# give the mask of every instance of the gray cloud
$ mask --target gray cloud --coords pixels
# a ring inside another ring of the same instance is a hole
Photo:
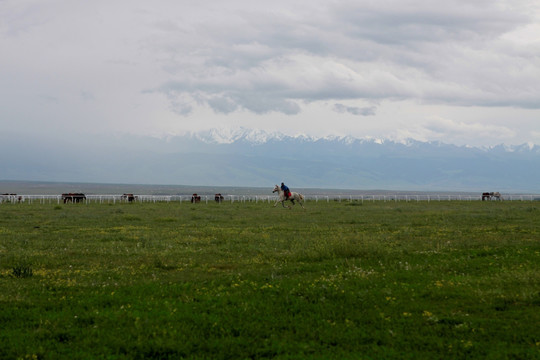
[[[368,116],[372,116],[376,114],[376,108],[375,106],[365,107],[359,108],[361,107],[354,107],[348,106],[338,103],[336,103],[333,108],[335,112],[342,113],[349,113],[355,115]]]
[[[328,8],[320,3],[306,5],[302,13],[263,12],[261,8],[248,11],[233,10],[220,21],[192,22],[190,32],[182,28],[181,19],[158,39],[160,51],[167,53],[163,66],[170,73],[176,89],[183,94],[196,94],[203,103],[218,112],[230,112],[236,109],[245,109],[256,113],[279,112],[294,114],[299,112],[296,101],[312,102],[320,100],[371,99],[414,99],[425,102],[471,106],[511,106],[540,109],[540,60],[532,53],[526,54],[510,47],[500,36],[514,30],[533,19],[518,8],[509,13],[503,2],[481,2],[453,1],[443,4],[424,1],[405,1],[373,5],[362,2],[343,2]],[[197,42],[190,39],[195,33],[198,38]]]
[[[347,33],[352,37],[369,39],[373,42],[394,45],[409,45],[427,42],[431,43],[466,42],[491,39],[498,36],[523,24],[532,19],[523,12],[509,12],[507,4],[503,1],[480,1],[470,2],[459,0],[440,2],[412,0],[408,1],[377,3],[351,2],[338,5],[333,15],[348,29]]]
[[[237,103],[230,98],[229,97],[216,95],[207,100],[209,106],[217,112],[227,114],[235,111],[238,107]]]

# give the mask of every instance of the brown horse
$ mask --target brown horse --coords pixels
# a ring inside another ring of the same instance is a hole
[[[63,193],[62,196],[63,202],[66,203],[70,202],[77,203],[82,202],[86,200],[86,198],[85,194],[81,193]]]

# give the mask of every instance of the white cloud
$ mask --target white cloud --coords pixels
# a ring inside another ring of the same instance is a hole
[[[497,138],[501,140],[515,136],[515,132],[507,127],[488,124],[476,123],[467,123],[465,122],[442,118],[434,118],[421,125],[424,129],[429,132],[429,138],[435,138],[443,141],[447,138],[462,138],[472,140],[478,137]]]

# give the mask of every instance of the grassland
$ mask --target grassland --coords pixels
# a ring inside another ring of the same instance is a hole
[[[251,359],[269,358],[292,359],[420,359],[449,358],[540,359],[540,204],[533,202],[307,202],[308,210],[274,208],[268,203],[181,204],[177,203],[87,204],[1,204],[0,209],[0,359],[86,359],[93,358],[116,359]]]

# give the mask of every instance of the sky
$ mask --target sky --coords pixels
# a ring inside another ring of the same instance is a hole
[[[540,0],[528,0],[398,0],[306,0],[265,2],[249,0],[210,1],[164,0],[143,1],[139,0],[0,0],[0,129],[4,134],[41,137],[118,134],[162,138],[211,129],[251,129],[280,132],[287,135],[336,136],[400,140],[438,141],[450,144],[477,146],[540,144]]]

